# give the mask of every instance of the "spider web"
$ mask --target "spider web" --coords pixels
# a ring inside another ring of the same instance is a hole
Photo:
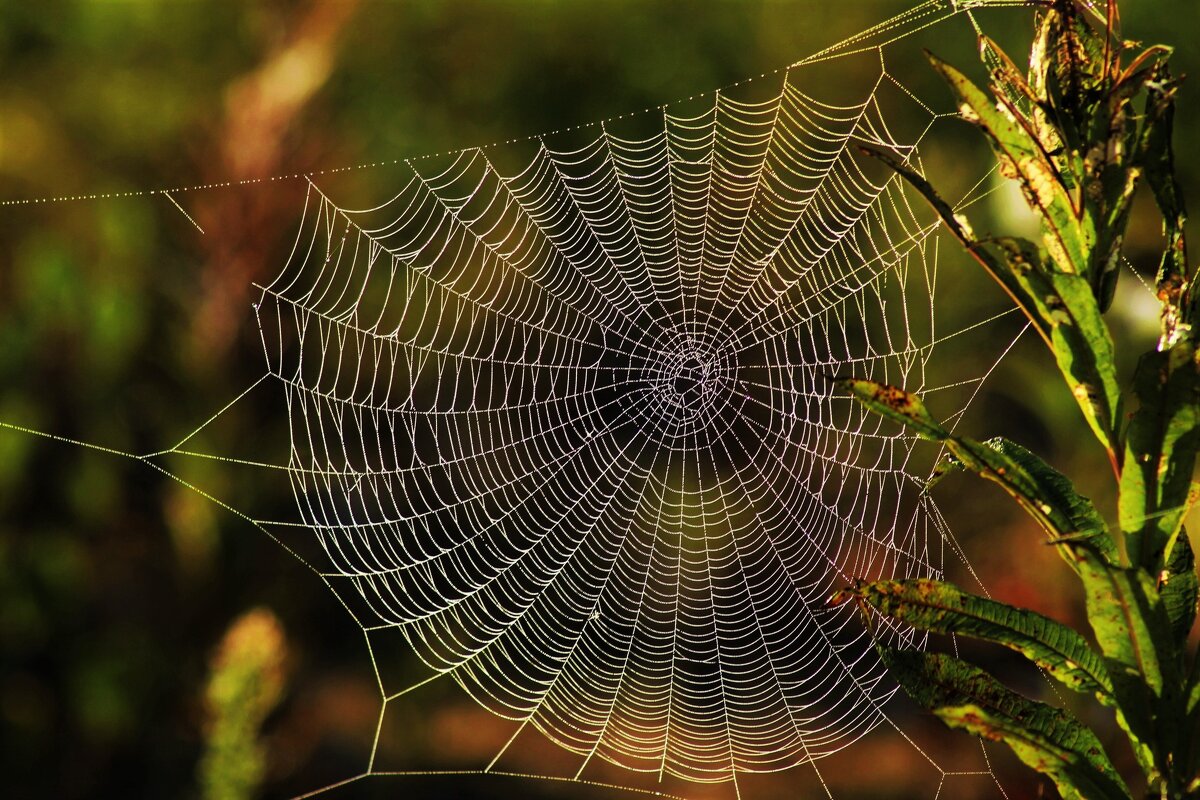
[[[291,435],[290,475],[303,523],[318,539],[328,566],[321,571],[369,636],[397,633],[435,675],[448,675],[489,711],[520,724],[490,766],[528,726],[580,757],[576,780],[596,758],[654,776],[713,783],[817,761],[889,720],[883,708],[895,691],[875,653],[875,642],[921,647],[922,638],[885,626],[869,635],[850,607],[830,607],[830,593],[856,579],[938,576],[953,539],[924,487],[930,464],[914,457],[914,441],[833,391],[829,376],[848,372],[934,394],[926,372],[938,342],[959,334],[936,325],[937,221],[903,183],[859,147],[875,147],[919,169],[921,139],[942,115],[932,111],[887,71],[883,46],[947,8],[935,2],[781,71],[667,106],[581,128],[404,162],[394,196],[366,209],[340,204],[312,177],[292,255],[256,305],[269,372],[285,394]],[[877,62],[875,81],[851,102],[821,98],[819,70],[830,62],[864,56]],[[915,114],[925,126],[902,131],[894,119]]]
[[[531,728],[576,757],[573,776],[519,775],[661,795],[665,792],[591,778],[602,761],[655,782],[737,783],[740,777],[810,764],[826,795],[834,794],[817,764],[881,725],[891,725],[937,771],[939,796],[948,775],[995,775],[945,764],[923,749],[886,711],[896,688],[875,654],[875,643],[921,648],[923,636],[883,622],[869,634],[852,608],[829,605],[831,592],[857,579],[941,577],[948,556],[969,564],[925,487],[937,454],[832,389],[831,376],[850,373],[959,402],[942,415],[955,424],[1005,348],[993,342],[972,364],[938,364],[939,344],[986,333],[1001,315],[955,331],[938,324],[938,221],[913,191],[860,147],[869,145],[923,172],[922,146],[935,124],[955,114],[935,111],[887,70],[888,46],[975,7],[1025,4],[1003,0],[951,3],[932,0],[785,69],[657,108],[530,138],[397,162],[394,193],[383,202],[355,208],[329,186],[340,169],[304,176],[307,188],[292,253],[254,306],[268,369],[260,381],[284,395],[291,447],[286,465],[209,455],[184,446],[232,403],[167,451],[134,457],[172,476],[155,458],[178,454],[287,470],[301,521],[262,520],[232,509],[291,548],[283,532],[299,530],[320,545],[312,564],[364,631],[384,702],[365,777],[388,773],[375,762],[386,714],[402,696],[445,675],[516,730],[487,766],[444,774],[519,774],[497,768],[506,752]],[[386,677],[385,644],[398,636],[429,670],[427,679],[397,687]],[[825,77],[857,58],[872,77],[857,94],[830,97]],[[981,198],[984,175],[959,206]]]

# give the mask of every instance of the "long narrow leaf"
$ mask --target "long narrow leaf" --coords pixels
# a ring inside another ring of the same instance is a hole
[[[1005,254],[997,254],[975,236],[965,217],[957,214],[924,177],[910,166],[885,151],[865,145],[859,145],[859,149],[865,154],[880,160],[917,190],[939,216],[948,229],[972,256],[1012,299],[1030,321],[1047,346],[1051,346],[1047,323],[1035,297],[1030,296],[1026,288],[1015,278],[1007,264]],[[1032,257],[1040,258],[1035,252]]]
[[[1077,493],[1069,479],[1026,448],[1002,437],[998,437],[985,441],[984,445],[1000,453],[1026,471],[1036,483],[1037,491],[1053,508],[1059,509],[1067,521],[1067,528],[1072,532],[1067,536],[1075,542],[1086,543],[1097,550],[1107,563],[1119,563],[1119,554],[1115,542],[1109,533],[1106,522],[1089,499]]]
[[[1003,93],[994,99],[976,86],[961,72],[928,53],[932,66],[948,82],[958,99],[961,115],[984,131],[999,160],[1002,174],[1019,182],[1031,207],[1047,221],[1045,243],[1060,271],[1085,276],[1091,242],[1081,225],[1081,218],[1057,168],[1033,133],[1032,123],[1023,122],[1023,115],[1008,101]]]
[[[899,388],[861,379],[843,378],[835,380],[835,385],[848,392],[873,411],[901,423],[925,438],[943,443],[964,468],[998,484],[1039,522],[1054,542],[1085,542],[1108,563],[1117,562],[1117,550],[1102,519],[1087,500],[1078,495],[1065,477],[1027,450],[1004,440],[990,445],[952,434],[935,420],[918,397]],[[1063,552],[1069,563],[1076,566],[1078,560]]]
[[[1113,345],[1088,281],[1081,276],[1046,270],[1041,255],[1031,243],[1008,237],[983,242],[977,239],[964,218],[957,214],[937,193],[923,176],[885,152],[862,146],[864,152],[880,160],[899,174],[927,200],[953,234],[1034,324],[1035,329],[1054,354],[1059,368],[1088,423],[1115,465],[1117,449],[1115,427],[1120,411],[1120,392],[1113,364]]]
[[[1116,426],[1121,413],[1121,393],[1115,369],[1115,352],[1112,338],[1104,322],[1091,284],[1080,276],[1056,273],[1049,276],[1052,293],[1045,295],[1049,308],[1053,349],[1058,366],[1087,421],[1114,461],[1117,450]]]
[[[1194,330],[1197,322],[1197,306],[1188,302],[1190,266],[1188,259],[1184,231],[1187,215],[1184,199],[1176,178],[1173,141],[1174,102],[1177,87],[1164,64],[1161,81],[1148,83],[1145,110],[1146,121],[1140,151],[1140,159],[1162,215],[1167,243],[1162,259],[1157,280],[1159,296],[1163,303],[1161,349],[1172,347],[1181,335]]]
[[[1189,502],[1193,473],[1200,446],[1200,366],[1196,361],[1196,352],[1190,340],[1185,337],[1165,351],[1150,352],[1141,358],[1134,379],[1134,388],[1141,405],[1129,424],[1121,480],[1119,514],[1121,526],[1127,535],[1131,561],[1154,573],[1162,568],[1180,533]]]
[[[1153,578],[1137,567],[1123,567],[1107,563],[1089,546],[1071,542],[1068,547],[1078,565],[1078,571],[1084,586],[1088,618],[1103,655],[1117,701],[1135,749],[1148,749],[1161,759],[1171,751],[1171,739],[1179,734],[1182,698],[1178,696],[1180,682],[1179,665],[1172,656],[1174,649],[1169,618]],[[1160,763],[1159,768],[1165,772],[1167,765]]]
[[[1200,582],[1197,575],[1194,552],[1186,533],[1182,528],[1159,577],[1160,593],[1168,618],[1177,650],[1182,655],[1197,613],[1197,604],[1200,599]]]
[[[836,603],[857,597],[882,614],[904,622],[916,628],[933,632],[962,635],[1003,645],[1023,654],[1053,677],[1075,691],[1096,694],[1105,704],[1111,704],[1111,682],[1100,658],[1076,631],[1044,615],[967,593],[948,583],[927,579],[913,579],[902,581],[884,580],[861,584],[838,593],[834,598]]]
[[[1096,800],[1130,797],[1129,791],[1113,767],[1096,736],[1065,711],[1023,697],[1005,687],[984,671],[966,662],[942,654],[895,650],[880,647],[881,655],[890,672],[916,702],[930,710],[949,726],[964,729],[978,736],[1005,743],[1024,763],[1053,780],[1062,796],[1069,799]]]
[[[900,423],[924,438],[934,441],[944,441],[951,437],[950,432],[934,419],[918,396],[899,387],[864,379],[846,377],[833,379],[835,386],[849,393],[875,413]]]

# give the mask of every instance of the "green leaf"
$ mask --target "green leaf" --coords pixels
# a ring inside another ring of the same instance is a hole
[[[975,237],[965,219],[956,213],[937,193],[923,176],[885,152],[862,146],[864,152],[882,161],[912,185],[931,205],[949,229],[1034,324],[1036,330],[1054,354],[1059,368],[1092,430],[1108,452],[1115,467],[1117,450],[1116,421],[1120,412],[1120,392],[1113,364],[1113,345],[1088,281],[1081,276],[1048,271],[1036,246],[1022,239],[1005,237],[982,242]]]
[[[905,163],[898,160],[885,151],[859,144],[859,149],[865,154],[880,160],[916,189],[937,213],[949,230],[985,270],[1005,291],[1030,320],[1047,345],[1051,346],[1047,325],[1035,301],[1020,282],[1014,277],[1013,270],[1006,262],[1007,253],[996,254],[991,248],[976,238],[965,216],[957,214],[922,175]],[[1031,245],[1024,249],[1033,263],[1040,263],[1041,257],[1036,248]]]
[[[1115,463],[1116,443],[1116,420],[1119,415],[1121,395],[1114,364],[1114,346],[1107,327],[1104,323],[1090,283],[1082,276],[1044,270],[1035,254],[1030,252],[1031,244],[1019,239],[1001,238],[994,242],[1005,254],[1008,267],[1041,325],[1058,366],[1086,420]]]
[[[1041,16],[1036,35],[1031,48],[1029,62],[1029,84],[1039,99],[1039,103],[1046,111],[1048,122],[1062,140],[1065,152],[1078,152],[1080,148],[1080,133],[1074,119],[1074,109],[1062,107],[1062,88],[1059,84],[1056,68],[1056,61],[1061,51],[1058,46],[1063,39],[1063,22],[1060,14],[1053,8]]]
[[[1078,571],[1084,586],[1088,619],[1104,658],[1118,706],[1124,715],[1125,726],[1135,748],[1165,758],[1172,748],[1171,737],[1178,735],[1181,727],[1177,722],[1182,700],[1177,694],[1180,683],[1170,624],[1164,604],[1151,576],[1139,568],[1118,566],[1105,562],[1093,548],[1081,543],[1070,543],[1068,547],[1077,564]],[[1158,763],[1164,773],[1166,765]]]
[[[1134,390],[1141,405],[1129,423],[1120,485],[1119,516],[1122,530],[1126,533],[1131,561],[1155,575],[1160,571],[1180,534],[1185,515],[1191,504],[1192,477],[1200,444],[1200,369],[1192,342],[1183,338],[1168,350],[1148,353],[1141,358],[1134,377]]]
[[[1115,353],[1111,336],[1104,322],[1091,284],[1080,276],[1057,273],[1049,276],[1050,290],[1045,296],[1051,331],[1052,348],[1060,370],[1089,425],[1114,461],[1117,447],[1116,422],[1120,418],[1121,394],[1115,368]]]
[[[997,66],[991,98],[956,69],[930,55],[930,61],[955,91],[963,117],[982,128],[998,157],[1002,174],[1019,181],[1030,205],[1043,218],[1044,243],[1056,268],[1049,268],[1036,251],[1013,239],[996,240],[1005,263],[985,264],[1039,328],[1092,429],[1108,451],[1115,469],[1117,448],[1116,421],[1119,417],[1120,393],[1112,363],[1112,341],[1101,319],[1098,298],[1111,295],[1110,269],[1115,263],[1108,253],[1095,265],[1097,242],[1101,238],[1119,248],[1119,239],[1108,232],[1122,226],[1136,180],[1136,171],[1120,170],[1119,187],[1111,203],[1119,212],[1098,232],[1092,201],[1071,192],[1090,179],[1082,163],[1068,151],[1052,158],[1048,149],[1063,141],[1046,119],[1038,94],[1046,92],[1045,76],[1031,84],[1017,78],[1020,74],[999,48],[984,39],[985,51],[994,54]],[[1013,87],[1028,99],[1028,113],[1010,99],[1004,87]],[[1044,54],[1035,47],[1034,55],[1044,64]],[[1001,259],[982,257],[976,252],[977,260],[996,262]],[[1068,54],[1055,50],[1056,61]],[[1061,127],[1065,120],[1057,116],[1054,121]],[[1061,27],[1064,36],[1071,26]],[[921,190],[928,197],[933,189]],[[1069,30],[1074,37],[1084,33]]]
[[[848,392],[869,409],[885,417],[901,423],[924,438],[939,441],[946,439],[949,435],[948,431],[933,419],[918,396],[907,392],[898,387],[867,380],[851,378],[833,378],[836,387]]]
[[[1140,160],[1164,220],[1170,242],[1173,246],[1183,234],[1182,227],[1187,215],[1183,196],[1176,178],[1173,143],[1173,126],[1178,82],[1172,79],[1165,62],[1159,66],[1158,80],[1145,82],[1147,93],[1144,110],[1143,146]],[[1181,258],[1176,264],[1179,274],[1186,274],[1187,268],[1186,258]]]
[[[1200,659],[1194,661],[1186,684],[1184,688],[1185,703],[1184,708],[1184,722],[1182,734],[1189,744],[1184,748],[1188,755],[1185,774],[1200,775],[1200,748],[1190,741],[1200,727]]]
[[[1056,679],[1073,690],[1098,695],[1102,701],[1111,704],[1111,683],[1100,658],[1076,631],[1046,616],[964,592],[951,584],[928,579],[913,579],[901,581],[886,580],[864,583],[841,591],[833,598],[836,603],[854,598],[860,599],[882,614],[902,621],[918,629],[941,633],[962,635],[1003,645],[1023,654]]]
[[[1200,711],[1200,660],[1194,660],[1186,688],[1186,713],[1194,726],[1196,716]],[[1195,756],[1200,757],[1200,752],[1197,752]]]
[[[880,647],[881,657],[891,673],[915,701],[931,711],[951,727],[964,729],[978,736],[1007,744],[1024,763],[1052,779],[1063,797],[1090,800],[1130,797],[1129,791],[1109,760],[1096,736],[1065,711],[1023,697],[1004,686],[978,667],[943,654],[896,650]]]
[[[1020,183],[1030,207],[1041,215],[1045,223],[1044,243],[1061,272],[1086,275],[1092,242],[1086,220],[1069,193],[1057,166],[1044,149],[1035,134],[1033,123],[1002,92],[993,99],[959,71],[931,54],[927,54],[932,65],[950,85],[958,99],[961,117],[981,128],[989,140],[999,160],[1001,174]]]
[[[1107,525],[1091,500],[1078,494],[1068,478],[1027,449],[1005,438],[997,437],[983,443],[1022,468],[1036,485],[1036,490],[1042,499],[1066,519],[1065,528],[1071,532],[1062,535],[1075,543],[1086,543],[1095,549],[1107,563],[1118,563],[1120,557],[1115,543],[1108,531]],[[1064,526],[1057,522],[1060,532]]]
[[[1143,570],[1105,563],[1097,553],[1086,545],[1072,543],[1068,546],[1077,561],[1084,584],[1088,617],[1102,652],[1111,663],[1109,670],[1115,686],[1119,683],[1118,676],[1137,676],[1154,696],[1161,696],[1164,688],[1175,677],[1173,668],[1159,659],[1160,654],[1172,652],[1169,621],[1153,579]]]
[[[964,468],[998,484],[1038,521],[1056,544],[1085,542],[1107,562],[1115,563],[1118,558],[1117,550],[1102,519],[1088,500],[1078,495],[1065,477],[1026,449],[1004,439],[987,444],[952,434],[934,419],[917,396],[896,387],[860,379],[835,379],[835,385],[849,392],[867,407],[912,429],[924,438],[944,443],[950,453]],[[1063,552],[1071,566],[1076,566],[1076,559]]]
[[[1163,304],[1161,348],[1169,348],[1200,321],[1197,317],[1197,306],[1187,307],[1189,267],[1184,232],[1187,216],[1184,200],[1175,175],[1173,140],[1174,102],[1177,86],[1165,63],[1160,65],[1159,80],[1146,82],[1147,94],[1144,111],[1145,119],[1139,157],[1162,215],[1167,245],[1162,258],[1157,279],[1158,295]]]
[[[1059,3],[1047,11],[1039,38],[1044,38],[1042,58],[1036,69],[1043,74],[1041,79],[1058,115],[1060,128],[1070,132],[1076,149],[1085,149],[1082,140],[1088,132],[1089,124],[1095,121],[1098,102],[1103,99],[1107,87],[1104,83],[1108,61],[1104,41],[1077,13],[1073,3]]]
[[[1200,597],[1200,583],[1197,576],[1195,559],[1192,546],[1183,528],[1159,576],[1159,590],[1168,617],[1177,651],[1182,654],[1196,617],[1198,597]]]
[[[1054,129],[1044,124],[1045,120],[1039,106],[1044,97],[1030,83],[1029,78],[991,37],[979,35],[979,48],[982,61],[990,68],[989,90],[996,96],[1002,95],[1022,104],[1022,112],[1029,115],[1035,137],[1043,151],[1050,152],[1058,149],[1062,145]]]

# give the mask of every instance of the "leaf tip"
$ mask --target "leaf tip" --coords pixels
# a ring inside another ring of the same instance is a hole
[[[830,606],[836,606],[844,604],[851,601],[857,602],[862,599],[862,589],[864,582],[860,579],[855,578],[850,585],[837,590],[831,595],[828,602]]]
[[[946,74],[945,70],[949,67],[948,63],[927,48],[921,48],[926,59],[935,70],[942,74]]]

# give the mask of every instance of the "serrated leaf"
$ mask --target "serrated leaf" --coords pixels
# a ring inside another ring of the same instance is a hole
[[[1096,694],[1104,703],[1111,704],[1111,683],[1100,658],[1076,631],[1046,616],[962,591],[951,584],[929,579],[912,579],[901,581],[884,580],[865,583],[841,591],[833,598],[836,603],[857,597],[880,613],[926,631],[961,635],[999,644],[1021,653],[1063,684],[1076,691]]]
[[[949,726],[966,730],[978,736],[1005,743],[1027,765],[1052,779],[1063,797],[1096,800],[1130,797],[1128,789],[1113,767],[1096,736],[1067,712],[1026,698],[1010,690],[978,667],[943,654],[896,650],[880,647],[880,654],[889,671],[916,702],[930,710]]]

